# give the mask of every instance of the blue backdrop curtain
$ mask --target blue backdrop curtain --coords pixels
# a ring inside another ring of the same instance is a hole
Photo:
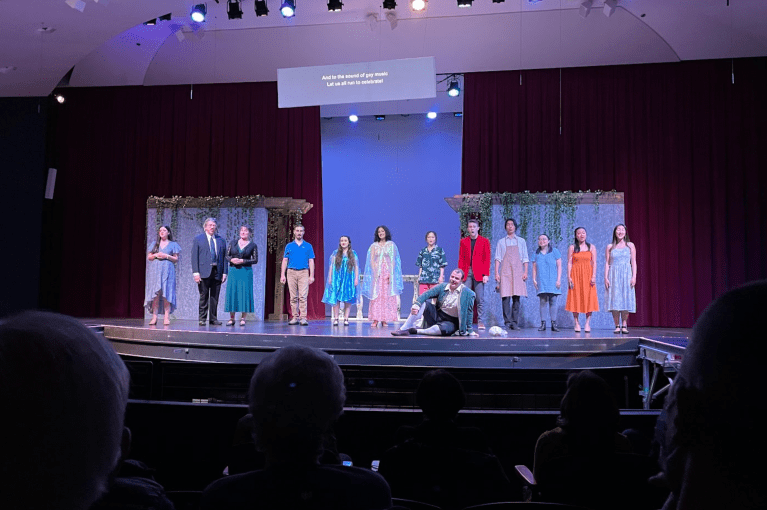
[[[277,83],[196,84],[190,98],[190,86],[88,88],[63,89],[67,101],[58,108],[53,124],[52,164],[59,169],[55,199],[46,209],[42,305],[79,317],[143,317],[146,200],[148,196],[217,196],[260,195],[302,198],[315,205],[304,218],[308,239],[318,254],[323,254],[323,243],[320,117],[318,108],[277,109]],[[270,254],[259,259],[267,262],[266,312],[273,311],[275,256]],[[309,315],[313,318],[324,317],[321,283],[310,286]],[[323,257],[317,256],[317,275],[323,275]]]
[[[616,189],[627,193],[625,214],[629,235],[638,248],[637,326],[689,327],[714,297],[745,282],[767,277],[767,215],[763,210],[767,197],[767,58],[661,64],[478,73],[465,75],[462,180],[462,193]],[[602,282],[602,268],[598,268],[598,283]]]

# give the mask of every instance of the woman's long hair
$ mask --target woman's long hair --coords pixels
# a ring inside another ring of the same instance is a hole
[[[570,375],[567,382],[567,390],[561,402],[560,414],[556,422],[566,435],[568,443],[576,453],[592,454],[605,453],[613,451],[616,431],[618,426],[619,416],[619,410],[609,385],[599,376],[588,370]]]
[[[352,244],[349,236],[343,235],[339,240],[339,245],[337,250],[335,259],[334,264],[337,272],[341,269],[341,267],[343,256],[343,249],[340,243],[340,239],[345,238],[348,240],[347,257],[348,258],[347,267],[348,271],[354,271],[356,262],[352,250]]]
[[[577,238],[577,231],[581,229],[583,229],[586,233],[586,229],[583,227],[577,227],[574,232],[574,253],[580,252],[580,243]],[[585,243],[587,247],[588,251],[589,249],[590,251],[591,245],[587,240]]]
[[[169,226],[165,225],[161,226],[163,227],[158,228],[158,232],[157,236],[156,241],[151,251],[151,253],[158,253],[161,240],[159,233],[160,228],[165,228],[168,232],[168,241],[173,241],[172,232]]]
[[[620,242],[617,238],[616,232],[618,227],[622,226],[626,232],[624,238],[625,243],[627,248],[630,241],[628,234],[627,227],[623,224],[619,224],[614,227],[612,238],[612,246],[610,250],[611,252],[615,249],[617,244]]]

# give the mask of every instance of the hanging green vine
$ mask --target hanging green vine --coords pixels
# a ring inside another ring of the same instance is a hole
[[[536,209],[538,202],[538,196],[526,191],[519,194],[520,211],[519,226],[519,236],[527,239],[530,235],[537,236],[540,223]]]
[[[504,221],[507,219],[512,217],[513,213],[513,207],[518,201],[518,196],[521,195],[517,193],[503,192],[500,196],[500,200],[503,207],[503,217]]]
[[[480,195],[479,204],[479,219],[481,223],[481,228],[485,235],[486,236],[492,236],[493,224],[492,209],[494,193],[484,193]]]
[[[569,232],[574,230],[576,207],[581,198],[582,194],[568,191],[561,192],[557,191],[548,195],[548,201],[545,213],[543,233],[546,233],[554,244],[561,242],[563,238],[562,233],[562,218],[564,217],[566,224],[565,232]]]
[[[468,219],[476,218],[480,203],[480,199],[478,195],[463,195],[461,203],[458,212],[460,221],[461,237],[467,236]],[[480,212],[478,220],[483,221]]]

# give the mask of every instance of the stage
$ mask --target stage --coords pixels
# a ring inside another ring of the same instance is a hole
[[[471,337],[391,336],[400,323],[372,329],[370,322],[351,321],[349,326],[332,326],[330,320],[311,321],[309,326],[289,325],[285,322],[253,322],[242,326],[199,326],[196,320],[175,320],[168,326],[149,326],[147,321],[136,319],[84,320],[85,324],[104,335],[128,364],[133,376],[133,398],[187,401],[244,402],[248,382],[254,368],[266,355],[283,346],[295,344],[310,345],[330,353],[345,372],[350,401],[363,406],[409,406],[411,391],[425,371],[434,368],[445,368],[458,373],[475,408],[556,408],[563,392],[562,382],[571,370],[593,369],[611,383],[625,408],[649,408],[646,396],[652,392],[658,366],[674,370],[674,360],[680,360],[690,333],[690,329],[629,328],[629,335],[612,334],[612,329],[595,329],[590,333],[575,333],[571,328],[555,332],[531,329],[509,332],[507,337],[492,337],[486,329]],[[633,382],[645,392],[637,404],[637,394],[629,390]]]

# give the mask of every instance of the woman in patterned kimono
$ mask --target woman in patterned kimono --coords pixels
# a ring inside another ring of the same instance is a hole
[[[391,233],[385,225],[377,227],[374,236],[374,241],[369,248],[367,255],[365,272],[361,290],[362,294],[370,300],[368,315],[373,327],[377,327],[379,322],[385,327],[388,321],[394,322],[397,318],[397,296],[402,293],[403,285],[401,267],[401,262],[396,244],[391,241]]]

